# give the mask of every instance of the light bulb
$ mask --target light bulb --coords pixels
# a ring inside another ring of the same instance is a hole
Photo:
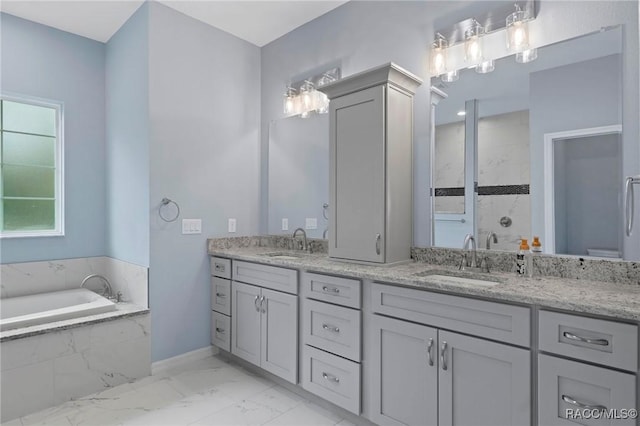
[[[478,22],[474,20],[472,26],[465,31],[465,60],[472,64],[477,64],[481,62],[483,58],[482,45],[482,35],[484,34],[484,30],[482,26],[480,26]]]
[[[507,49],[511,52],[521,52],[529,48],[529,35],[527,17],[528,19],[527,13],[524,11],[516,4],[516,11],[506,18],[506,32],[507,38],[506,43]]]
[[[295,110],[296,102],[295,89],[288,87],[286,93],[284,94],[283,107],[284,113],[288,115],[294,114]]]
[[[436,40],[432,43],[431,60],[431,69],[430,71],[432,76],[438,76],[445,73],[447,70],[447,49],[446,51],[448,45],[446,39],[440,33],[436,33]]]

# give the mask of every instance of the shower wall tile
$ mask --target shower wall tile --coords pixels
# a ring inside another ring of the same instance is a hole
[[[491,232],[496,232],[498,239],[498,244],[491,243],[491,249],[512,251],[518,249],[521,238],[531,239],[531,216],[530,195],[526,194],[517,194],[515,195],[490,195],[478,197],[478,247],[485,247],[486,236]],[[512,222],[509,227],[503,227],[500,223],[500,219],[505,216],[511,218]]]
[[[148,314],[132,317],[3,342],[1,346],[1,392],[2,404],[1,421],[4,422],[56,404],[150,375],[151,371],[150,344],[150,318]]]

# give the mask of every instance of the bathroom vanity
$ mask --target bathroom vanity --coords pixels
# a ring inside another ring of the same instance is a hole
[[[637,409],[638,335],[640,289],[639,285],[540,276],[525,279],[503,271],[466,277],[455,268],[419,262],[387,267],[350,264],[329,259],[326,254],[309,254],[301,251],[283,252],[272,246],[261,246],[258,239],[243,248],[227,241],[227,249],[210,239],[211,264],[230,261],[232,288],[247,277],[235,272],[250,265],[257,270],[268,269],[269,276],[252,284],[263,289],[271,282],[291,277],[283,294],[295,299],[280,306],[274,317],[289,323],[277,327],[274,335],[254,334],[252,341],[268,344],[276,338],[283,366],[298,358],[298,381],[291,381],[291,372],[269,370],[258,357],[249,359],[233,344],[229,356],[242,358],[295,384],[300,393],[306,391],[366,420],[383,425],[517,424],[522,425],[574,424],[564,418],[585,406],[598,410]],[[247,300],[252,306],[243,310],[232,294],[232,341],[242,340],[240,321],[256,315],[255,292]],[[635,424],[635,419],[628,417],[614,424]],[[290,316],[298,304],[298,316]]]

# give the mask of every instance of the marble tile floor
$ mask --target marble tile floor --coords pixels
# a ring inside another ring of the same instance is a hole
[[[127,383],[17,419],[1,424],[4,426],[60,425],[61,426],[136,425],[143,426],[214,425],[325,426],[353,426],[350,422],[288,390],[239,366],[216,357],[182,364],[132,383]]]

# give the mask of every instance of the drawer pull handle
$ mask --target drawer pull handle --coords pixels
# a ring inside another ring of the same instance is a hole
[[[216,332],[224,334],[225,332],[225,330],[220,328],[216,327]]]
[[[581,408],[589,410],[606,411],[608,408],[602,405],[591,405],[583,403],[578,401],[572,397],[567,395],[562,395],[562,400],[567,403],[577,406]]]
[[[257,312],[260,312],[260,308],[257,303],[260,297],[259,295],[256,295],[254,299],[254,305],[256,309]]]
[[[428,342],[427,350],[428,356],[428,360],[429,366],[433,366],[434,364],[433,358],[432,355],[432,351],[434,340],[433,338],[430,338]]]
[[[594,339],[582,337],[566,331],[563,334],[564,337],[570,340],[577,341],[590,344],[602,346],[607,346],[609,345],[609,341],[605,339]]]
[[[339,333],[340,331],[340,329],[338,327],[326,324],[323,324],[322,327],[325,330],[330,331],[335,333]]]
[[[332,287],[323,286],[322,289],[324,292],[335,293],[339,293],[340,291],[338,288]]]
[[[379,234],[376,234],[376,239],[375,243],[376,255],[380,255],[381,251],[380,243],[381,241],[381,234],[377,233]]]
[[[447,343],[448,342],[444,341],[441,347],[441,361],[442,369],[446,371],[448,368],[445,357],[447,348]]]
[[[340,381],[338,377],[331,375],[327,373],[323,372],[322,375],[323,378],[327,380],[335,383],[339,383]]]
[[[265,296],[261,296],[260,301],[260,306],[262,313],[266,313],[266,307],[264,306]]]
[[[224,265],[220,264],[215,264],[215,267],[214,267],[216,271],[224,272],[225,270],[225,269]]]
[[[221,293],[216,293],[216,297],[222,298],[226,298],[226,295]]]

